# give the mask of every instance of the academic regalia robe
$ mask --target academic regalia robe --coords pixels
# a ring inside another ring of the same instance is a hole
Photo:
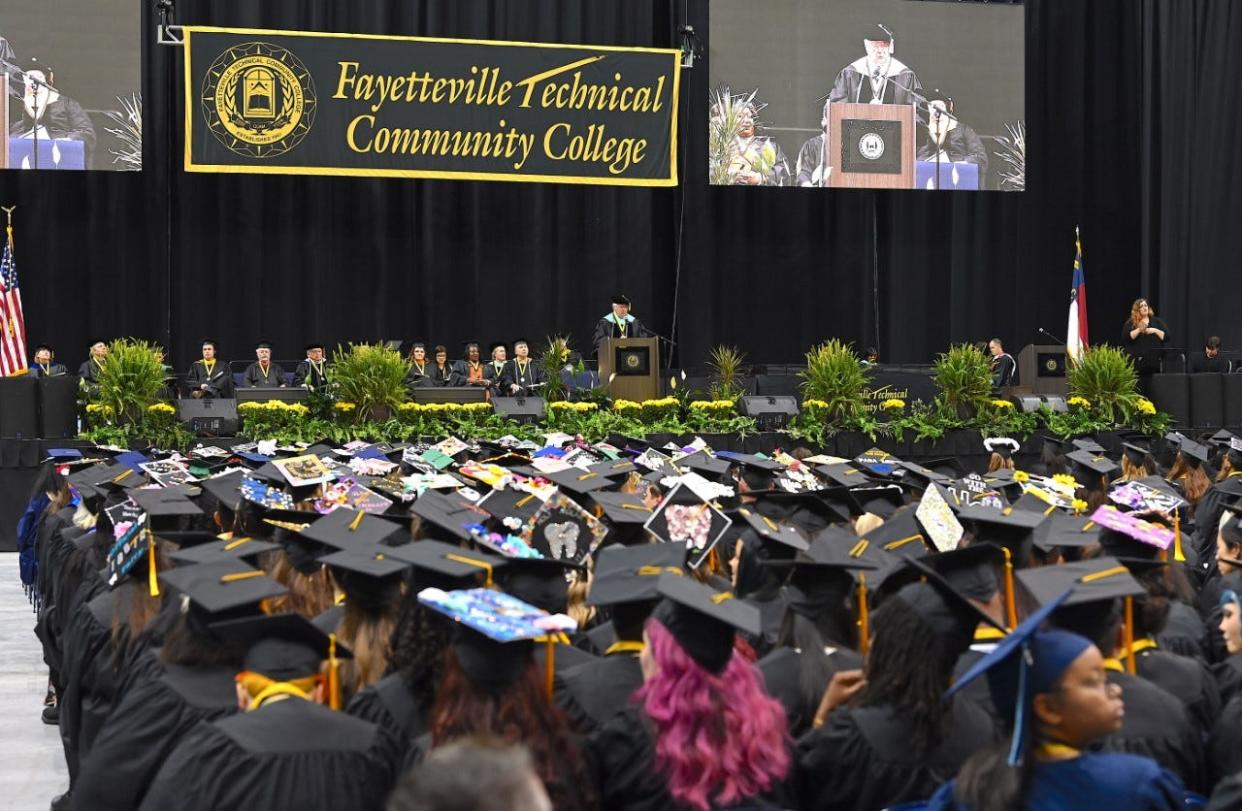
[[[758,661],[757,666],[763,676],[767,692],[782,703],[786,712],[790,734],[796,739],[811,728],[822,697],[823,690],[827,688],[832,676],[839,672],[863,668],[863,659],[858,653],[847,648],[837,647],[829,648],[829,669],[828,680],[813,700],[802,689],[800,682],[800,651],[787,647],[778,647]]]
[[[99,372],[102,366],[95,359],[91,358],[81,364],[78,370],[78,375],[82,381],[91,384],[97,383]]]
[[[878,103],[904,105],[908,106],[919,101],[911,90],[922,93],[922,86],[915,72],[896,58],[890,57],[886,80],[881,87],[880,96],[876,95],[871,79],[874,68],[870,66],[867,56],[862,56],[840,71],[828,96],[828,100],[833,103]],[[920,122],[925,118],[925,112],[919,112]]]
[[[131,809],[138,807],[166,758],[181,740],[200,723],[208,723],[239,712],[234,677],[238,668],[218,665],[202,666],[164,665],[157,662],[155,652],[147,651],[144,656],[153,665],[148,673],[129,684],[94,743],[89,756],[84,759],[72,796],[72,808],[90,811]]]
[[[960,698],[973,702],[988,715],[999,728],[1001,725],[986,679],[977,679],[969,683],[956,694]],[[995,649],[997,643],[984,640],[977,636],[975,642],[963,653],[959,656],[954,668],[953,683],[955,683],[986,655]]]
[[[200,390],[202,385],[206,384],[205,396],[212,397],[227,397],[233,391],[233,380],[226,364],[218,360],[209,367],[202,359],[194,361],[186,377],[186,386],[191,392]]]
[[[675,801],[668,792],[665,779],[655,764],[655,729],[639,707],[630,707],[610,720],[590,737],[590,762],[593,767],[599,807],[611,811],[686,811],[687,807]],[[788,792],[785,785],[770,787],[765,796],[748,799],[726,808],[791,808],[794,804],[783,801]],[[713,806],[720,811],[727,807]]]
[[[938,786],[955,777],[961,766],[974,751],[997,739],[997,730],[989,717],[972,701],[954,701],[940,745],[925,757],[917,758],[910,744],[912,732],[909,721],[891,707],[845,708],[836,710],[823,728],[810,732],[797,742],[798,807],[807,811],[852,811],[883,808],[900,803],[922,800],[932,796]]]
[[[484,380],[484,363],[473,364],[465,360],[459,360],[452,364],[454,377],[450,385],[455,386],[481,385]]]
[[[498,365],[494,360],[484,364],[483,378],[488,384],[495,396],[507,396],[509,380],[508,375],[508,362],[502,363]]]
[[[201,724],[183,738],[164,763],[140,807],[146,810],[211,811],[228,808],[255,811],[321,809],[382,809],[397,776],[397,750],[395,740],[376,725],[299,698],[270,701],[255,711],[236,714],[209,724]]]
[[[251,388],[277,388],[284,386],[284,371],[280,365],[272,362],[265,371],[256,360],[247,368],[243,377],[243,386]]]
[[[1224,504],[1229,504],[1242,497],[1242,472],[1235,472],[1222,481],[1214,483],[1203,496],[1195,508],[1196,530],[1193,541],[1193,546],[1197,554],[1197,574],[1200,583],[1204,583],[1216,568],[1216,540]]]
[[[1157,685],[1176,697],[1186,706],[1192,720],[1204,735],[1213,727],[1221,707],[1219,692],[1216,684],[1205,664],[1194,659],[1152,648],[1138,652],[1136,659],[1137,675]]]
[[[318,390],[329,384],[327,361],[313,362],[305,358],[296,365],[292,382],[296,386],[306,386],[313,390]]]
[[[921,130],[919,136],[921,142],[917,154],[918,160],[935,161],[937,152],[944,151],[949,161],[970,163],[979,167],[979,189],[983,188],[984,177],[988,166],[988,153],[977,133],[968,124],[958,121],[955,125],[950,122],[951,128],[945,133],[939,149],[931,129],[926,127]]]
[[[573,635],[573,645],[595,656],[602,656],[606,650],[618,641],[612,620],[605,620]]]
[[[1201,734],[1183,705],[1172,695],[1141,677],[1109,670],[1108,681],[1121,688],[1125,711],[1121,729],[1098,742],[1092,749],[1096,751],[1125,753],[1149,757],[1178,776],[1186,786],[1194,790],[1207,788],[1205,762]]]
[[[1208,772],[1211,783],[1242,771],[1242,695],[1229,700],[1222,711],[1209,737],[1207,747]]]
[[[1227,704],[1234,698],[1242,694],[1242,652],[1227,656],[1224,660],[1208,667],[1216,681],[1223,705]]]
[[[795,170],[796,174],[795,184],[800,187],[813,187],[820,186],[824,179],[825,170],[824,135],[820,134],[809,139],[804,143],[799,152]]]
[[[425,362],[420,366],[412,361],[404,380],[406,387],[410,389],[428,387],[439,385],[434,380],[431,375],[434,365],[433,363]]]
[[[1190,355],[1187,372],[1192,374],[1211,373],[1229,373],[1228,362],[1219,355],[1210,359],[1203,350]]]
[[[598,660],[599,658],[580,648],[567,644],[558,644],[555,647],[553,667],[555,673],[560,674],[567,670]],[[541,674],[543,674],[546,660],[547,645],[540,641],[536,642],[534,653],[534,658]]]
[[[593,732],[627,707],[634,692],[642,686],[643,682],[638,653],[626,651],[607,654],[598,659],[569,668],[557,675],[557,701],[569,717],[575,729],[583,733]]]
[[[630,315],[618,322],[611,313],[598,320],[592,338],[593,354],[597,355],[605,340],[609,339],[650,337],[651,333],[638,319]]]
[[[53,362],[46,367],[36,363],[31,365],[29,370],[31,375],[36,378],[41,378],[63,376],[68,374],[68,370],[66,366],[58,362]]]
[[[507,381],[503,396],[537,396],[542,390],[542,386],[537,385],[546,382],[546,376],[540,366],[533,360],[527,360],[524,366],[515,359],[507,361],[505,373]],[[520,391],[515,395],[511,391],[509,387],[513,385],[521,387]]]
[[[990,361],[993,387],[998,388],[1015,385],[1018,381],[1016,363],[1013,357],[1006,352],[992,357]]]
[[[114,653],[111,643],[111,620],[119,592],[105,591],[77,610],[66,629],[64,644],[62,677],[65,687],[59,704],[60,714],[59,726],[72,787],[76,781],[81,760],[85,758],[111,710],[118,680],[113,664]]]
[[[1176,600],[1171,600],[1169,615],[1164,630],[1156,636],[1161,649],[1184,656],[1205,660],[1204,643],[1207,633],[1202,620],[1196,611],[1186,604]]]
[[[430,378],[435,386],[444,387],[460,385],[465,385],[456,381],[456,375],[453,364],[447,362],[442,368],[433,362],[430,366],[428,372]]]
[[[1088,752],[1072,759],[1036,763],[1024,806],[1027,811],[1063,811],[1067,809],[1125,809],[1129,811],[1173,811],[1185,808],[1185,789],[1176,776],[1148,758],[1125,754]],[[953,801],[954,782],[941,786],[926,808],[930,811],[970,811]]]
[[[346,713],[379,726],[392,736],[400,753],[399,762],[403,771],[413,764],[419,751],[418,740],[428,732],[426,721],[431,708],[418,703],[399,673],[391,673],[379,681],[362,689],[350,701],[345,709]]]
[[[45,105],[37,123],[46,129],[48,136],[54,139],[68,139],[82,142],[84,146],[84,167],[91,170],[93,153],[96,142],[96,132],[90,118],[78,102],[65,96],[61,96]],[[24,136],[34,128],[36,122],[19,100],[15,100],[10,106],[10,135],[14,137]]]

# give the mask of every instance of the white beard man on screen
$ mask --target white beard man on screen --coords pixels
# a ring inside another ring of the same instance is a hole
[[[894,57],[895,39],[891,31],[882,25],[878,24],[865,30],[863,42],[866,54],[840,71],[828,96],[828,102],[836,103],[911,104],[921,101],[922,87],[915,72]]]

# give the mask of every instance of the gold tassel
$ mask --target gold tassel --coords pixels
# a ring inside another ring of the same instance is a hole
[[[545,677],[546,680],[545,684],[547,696],[550,703],[553,699],[554,689],[554,678],[555,668],[554,664],[556,639],[554,635],[550,634],[546,638]]]
[[[328,660],[329,666],[328,679],[329,705],[332,710],[340,711],[341,707],[341,695],[340,686],[339,663],[336,653],[336,634],[329,634],[329,649]]]
[[[1180,525],[1180,514],[1174,510],[1174,528],[1175,532],[1174,543],[1174,559],[1178,562],[1186,562],[1182,547]]]
[[[160,596],[158,584],[158,574],[156,562],[156,549],[154,537],[149,528],[145,530],[148,540],[148,579],[149,593],[151,597],[156,597]]]
[[[859,652],[865,655],[869,650],[869,615],[867,597],[867,590],[865,582],[865,575],[859,572],[858,599]]]
[[[1010,550],[1006,547],[1002,547],[1005,559],[1004,570],[1006,611],[1008,630],[1012,631],[1018,625],[1016,610],[1014,575],[1014,569]]]
[[[1127,672],[1132,675],[1136,675],[1136,661],[1134,649],[1133,630],[1133,597],[1127,596],[1124,601],[1125,611],[1125,618],[1123,636],[1123,640],[1126,650],[1126,662]]]

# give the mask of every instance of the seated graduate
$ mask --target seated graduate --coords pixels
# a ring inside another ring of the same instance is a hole
[[[99,372],[107,355],[108,349],[107,344],[101,340],[95,340],[90,344],[89,355],[88,359],[79,366],[78,375],[82,382],[88,384],[93,384],[97,382]]]
[[[322,661],[350,657],[349,651],[298,614],[279,614],[219,623],[213,628],[226,638],[248,646],[236,684],[237,703],[243,712],[198,727],[181,739],[162,766],[140,808],[146,809],[297,808],[381,809],[395,780],[397,752],[393,738],[376,725],[326,707],[328,690],[320,670]]]
[[[639,661],[644,683],[629,706],[590,737],[601,808],[690,809],[796,807],[783,796],[791,759],[784,711],[779,702],[767,694],[757,668],[735,648],[738,630],[754,636],[760,629],[757,609],[695,581],[690,577],[664,573],[657,582],[657,593],[662,599],[647,622]]]
[[[593,354],[597,355],[605,340],[612,338],[635,338],[650,337],[651,333],[637,318],[630,314],[631,302],[625,295],[619,294],[612,297],[612,311],[597,322],[592,339]]]
[[[321,389],[328,385],[329,381],[323,343],[314,342],[307,345],[305,349],[305,359],[297,364],[294,373],[293,382],[295,386],[303,386],[312,391]]]
[[[37,128],[39,139],[68,139],[82,142],[84,146],[84,166],[89,170],[96,139],[96,132],[90,119],[78,102],[61,94],[57,86],[54,68],[36,58],[31,58],[23,64],[26,80],[21,104],[10,104],[10,135],[14,137],[30,137]]]
[[[41,344],[35,348],[33,364],[30,368],[30,374],[37,378],[63,376],[68,374],[67,366],[55,361],[54,349],[49,345]]]
[[[250,388],[285,388],[284,377],[284,371],[279,364],[273,363],[271,359],[271,344],[265,341],[257,344],[255,351],[257,360],[246,369],[243,379],[243,385]]]
[[[927,95],[930,117],[921,140],[917,155],[919,160],[935,161],[939,152],[941,161],[950,163],[955,162],[971,163],[979,167],[979,186],[983,188],[983,177],[988,167],[988,157],[986,149],[975,131],[956,115],[953,99],[937,88]]]
[[[1121,688],[1107,680],[1104,657],[1086,638],[1063,630],[1040,630],[1044,621],[1065,597],[1049,602],[1018,627],[953,686],[954,691],[986,673],[996,708],[1009,727],[1010,740],[978,750],[963,766],[957,778],[941,787],[929,803],[928,808],[980,811],[1027,809],[1033,811],[1074,808],[1177,809],[1186,807],[1186,790],[1178,778],[1149,758],[1136,755],[1085,751],[1090,744],[1120,729],[1124,714]]]
[[[443,387],[455,385],[456,374],[454,370],[454,365],[450,363],[448,359],[447,348],[443,345],[436,345],[433,349],[433,362],[430,373],[430,378],[435,386]]]
[[[473,386],[486,387],[487,383],[484,376],[484,365],[481,360],[480,345],[476,340],[464,343],[465,358],[454,362],[453,369],[455,376],[451,385],[456,386]]]
[[[499,396],[504,396],[508,389],[508,364],[506,359],[507,353],[506,345],[502,342],[496,342],[489,346],[491,359],[484,368],[484,379],[488,387]]]
[[[513,343],[515,358],[507,363],[504,396],[534,396],[540,393],[546,380],[546,376],[539,364],[530,358],[528,342],[524,339],[518,339]]]
[[[407,356],[407,362],[409,366],[405,379],[405,383],[408,388],[418,388],[436,385],[431,378],[426,355],[426,344],[421,340],[415,340]]]
[[[228,397],[233,392],[233,379],[226,364],[218,359],[216,355],[217,348],[214,340],[203,340],[201,348],[202,357],[194,362],[186,376],[186,383],[190,396],[196,399],[222,397]]]

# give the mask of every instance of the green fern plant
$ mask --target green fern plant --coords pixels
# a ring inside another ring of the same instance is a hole
[[[940,407],[962,417],[974,412],[990,398],[992,386],[991,365],[987,357],[970,343],[950,347],[949,352],[939,354],[934,364],[934,379],[939,391],[936,400]]]
[[[145,418],[148,407],[157,401],[160,390],[164,387],[165,371],[162,359],[162,348],[146,341],[122,338],[109,343],[107,354],[98,373],[96,386],[90,390],[89,401],[105,407],[119,426],[137,426]]]
[[[351,344],[346,347],[338,346],[333,356],[332,376],[338,401],[354,403],[356,407],[351,414],[355,422],[360,423],[370,420],[383,423],[391,418],[396,408],[408,399],[408,391],[405,381],[410,365],[397,351],[390,350],[382,345]]]
[[[548,336],[546,345],[536,360],[546,381],[542,394],[547,402],[559,402],[567,399],[567,389],[561,373],[570,362],[571,352],[568,336]]]
[[[740,382],[746,357],[736,346],[717,345],[711,352],[708,364],[711,374],[709,386],[709,395],[711,400],[738,400],[745,392]]]
[[[811,349],[806,355],[806,368],[798,375],[803,378],[802,386],[804,399],[819,401],[818,407],[821,411],[826,424],[840,427],[848,422],[861,420],[866,416],[865,393],[869,383],[870,369],[861,365],[850,344],[833,339]]]
[[[1077,361],[1070,364],[1067,369],[1067,381],[1070,395],[1082,397],[1089,401],[1094,412],[1109,423],[1129,419],[1138,408],[1140,399],[1137,374],[1130,355],[1122,349],[1106,345],[1097,345],[1086,350]]]

